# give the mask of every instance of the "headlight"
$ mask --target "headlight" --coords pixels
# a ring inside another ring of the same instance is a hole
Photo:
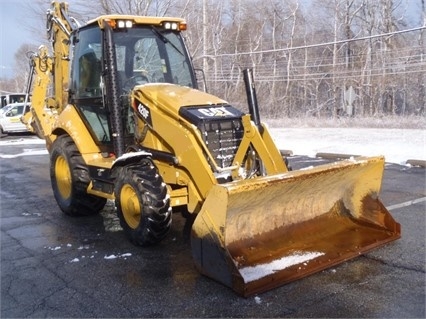
[[[174,22],[167,22],[164,24],[164,28],[166,29],[177,30],[178,28],[178,24]]]
[[[169,30],[174,30],[183,31],[187,29],[186,24],[185,22],[177,22],[165,21],[167,22],[163,22],[162,24],[164,28],[164,29]]]
[[[133,24],[132,21],[128,20],[118,20],[117,23],[118,28],[132,28]]]
[[[133,21],[131,20],[121,20],[111,19],[107,18],[109,19],[105,19],[105,22],[113,29],[119,28],[122,29],[128,28],[132,28],[133,24]]]

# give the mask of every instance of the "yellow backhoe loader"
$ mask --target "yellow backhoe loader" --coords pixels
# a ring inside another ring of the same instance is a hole
[[[359,158],[321,166],[307,170],[289,171],[266,126],[260,122],[252,70],[244,71],[249,110],[247,115],[225,101],[198,89],[193,65],[182,37],[187,23],[179,18],[108,15],[101,16],[82,26],[68,15],[67,3],[53,2],[47,13],[47,33],[52,45],[52,53],[43,45],[31,58],[32,110],[24,120],[32,130],[45,140],[50,156],[50,174],[54,196],[61,210],[68,215],[82,215],[95,214],[102,210],[107,200],[114,200],[122,228],[133,243],[143,246],[157,243],[166,236],[171,226],[172,210],[178,211],[183,209],[195,219],[192,226],[191,243],[195,265],[204,274],[232,288],[239,294],[245,296],[264,291],[340,263],[400,237],[400,227],[378,199],[384,165],[384,157]]]

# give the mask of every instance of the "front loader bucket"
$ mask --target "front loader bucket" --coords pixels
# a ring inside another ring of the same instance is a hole
[[[195,263],[200,272],[230,287],[240,295],[247,296],[264,291],[333,266],[400,237],[400,228],[378,198],[384,167],[384,157],[367,158],[361,157],[354,160],[349,160],[320,166],[310,169],[290,172],[283,174],[217,185],[212,188],[193,224],[191,244]]]

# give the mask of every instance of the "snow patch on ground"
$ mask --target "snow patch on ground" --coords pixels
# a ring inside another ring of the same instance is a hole
[[[113,254],[108,256],[104,256],[104,259],[111,260],[109,259],[114,259],[121,258],[128,259],[126,258],[132,256],[132,254],[130,253],[125,253],[123,254],[119,254],[115,255]]]
[[[43,215],[40,213],[35,212],[37,213],[31,213],[25,212],[21,214],[23,215],[21,216],[35,216],[40,217]]]
[[[294,155],[306,155],[314,158],[318,152],[368,156],[377,156],[381,155],[385,156],[386,162],[404,165],[408,159],[426,160],[426,130],[422,129],[390,129],[380,128],[376,129],[370,128],[274,128],[270,130],[273,138],[279,149],[292,151]]]
[[[24,150],[24,152],[16,154],[0,154],[0,158],[15,158],[24,156],[43,155],[47,155],[49,151],[45,150]]]
[[[31,137],[27,137],[25,138],[16,139],[10,140],[1,140],[0,142],[0,146],[3,145],[20,145],[33,144],[44,145],[46,144],[45,140],[44,140],[37,138]]]
[[[256,304],[261,304],[262,302],[261,298],[257,296],[254,297]]]
[[[426,130],[422,128],[416,129],[362,128],[326,128],[316,127],[294,128],[271,128],[270,131],[273,138],[279,149],[292,151],[294,155],[303,155],[315,157],[317,153],[335,153],[352,155],[373,156],[384,155],[387,163],[392,163],[405,165],[407,160],[411,159],[420,160],[426,160]],[[0,145],[45,145],[45,141],[34,137],[26,137],[15,140],[6,140],[0,141]],[[23,156],[44,155],[48,154],[44,148],[32,149],[29,148],[18,154],[0,154],[0,158],[14,158]]]
[[[93,246],[89,245],[80,245],[75,249],[79,252],[80,256],[74,258],[69,261],[71,263],[75,263],[79,262],[83,259],[87,259],[85,258],[91,259],[95,258],[96,254],[98,254],[98,250],[93,250]],[[116,254],[106,255],[102,258],[108,260],[121,258],[125,260],[127,260],[127,258],[132,256],[132,254],[130,253],[120,253]],[[49,250],[52,251],[56,251],[60,250],[64,248],[72,249],[73,245],[70,243],[66,243],[68,244],[63,244],[55,246],[45,246],[44,248]],[[84,255],[83,251],[87,251],[86,255],[85,253]]]

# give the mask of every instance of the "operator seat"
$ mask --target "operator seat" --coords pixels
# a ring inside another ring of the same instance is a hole
[[[101,64],[100,60],[96,56],[94,50],[89,48],[83,53],[79,59],[80,79],[79,88],[80,96],[85,97],[100,96],[100,86],[101,68]]]

